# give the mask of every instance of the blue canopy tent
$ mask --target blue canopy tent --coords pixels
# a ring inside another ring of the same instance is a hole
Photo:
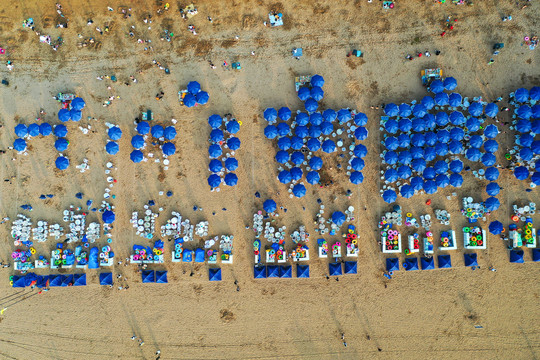
[[[225,175],[224,179],[224,183],[229,186],[233,186],[237,185],[238,181],[238,178],[236,174],[233,173],[229,173]]]
[[[73,281],[73,286],[86,286],[87,284],[86,277],[86,273],[81,273],[77,274],[74,274]]]
[[[412,176],[412,171],[410,167],[405,165],[398,167],[398,175],[400,179],[407,179]]]
[[[319,105],[318,105],[317,101],[311,98],[310,98],[305,101],[305,110],[310,114],[316,111],[317,111]]]
[[[151,127],[151,135],[155,138],[160,138],[164,136],[164,130],[163,126],[159,125],[155,125]]]
[[[288,152],[286,151],[281,150],[277,152],[275,156],[275,160],[279,163],[283,164],[288,162],[290,157]]]
[[[305,158],[303,153],[299,151],[296,151],[292,153],[290,161],[295,165],[301,165],[304,161]]]
[[[403,132],[409,132],[412,128],[412,122],[411,120],[407,118],[404,118],[399,120],[398,125],[399,130]],[[385,126],[388,132],[388,121],[387,124]]]
[[[303,175],[303,172],[301,168],[297,167],[293,167],[292,169],[291,167],[290,173],[292,181],[297,181],[301,179]]]
[[[412,121],[412,130],[416,132],[423,132],[425,129],[425,124],[423,119],[421,118],[414,118]]]
[[[385,145],[388,150],[394,150],[398,149],[399,145],[398,139],[394,137],[387,137],[385,140]]]
[[[210,268],[209,271],[209,281],[221,281],[222,279],[222,273],[221,268]],[[265,269],[263,268],[262,268],[263,270]]]
[[[406,184],[402,186],[401,185],[400,193],[402,197],[407,198],[411,198],[414,194],[414,188],[410,185]]]
[[[222,150],[220,145],[216,144],[213,144],[209,146],[208,153],[211,159],[212,158],[217,158],[221,156],[222,154]]]
[[[266,278],[266,267],[262,266],[254,266],[254,277],[255,279],[259,279]]]
[[[150,126],[148,122],[144,121],[138,123],[136,128],[137,132],[141,135],[145,135],[149,133],[150,131]]]
[[[264,202],[263,207],[263,208],[266,212],[271,213],[277,210],[277,206],[275,201],[271,199],[268,199]]]
[[[55,142],[55,147],[57,151],[62,152],[66,150],[67,150],[69,143],[66,138],[58,138]]]
[[[511,250],[510,252],[509,259],[511,263],[524,263],[524,257],[523,259],[524,254],[523,250]]]
[[[286,136],[289,134],[290,130],[290,128],[288,124],[284,122],[282,122],[277,125],[277,131],[279,136]]]
[[[282,137],[278,139],[278,148],[281,150],[285,151],[291,148],[291,139],[287,137]]]
[[[397,195],[395,191],[393,190],[386,190],[383,194],[383,200],[388,203],[393,203],[396,201],[397,197]]]
[[[162,151],[165,156],[171,156],[175,154],[176,150],[176,149],[175,145],[171,142],[166,142],[162,147]]]
[[[142,282],[145,283],[155,283],[155,271],[153,270],[143,270],[142,273]]]
[[[291,110],[287,107],[281,107],[278,111],[278,115],[280,119],[284,121],[288,121],[291,117],[292,113]]]
[[[321,131],[323,135],[331,135],[334,130],[333,124],[327,121],[323,121],[321,125]]]
[[[130,153],[130,158],[134,163],[138,163],[142,161],[144,156],[143,157],[143,153],[139,150],[135,150]]]
[[[433,194],[437,192],[437,183],[433,180],[426,180],[423,185],[423,187],[424,191],[428,194]]]
[[[362,173],[358,171],[353,171],[355,172],[352,172],[349,178],[350,182],[356,185],[360,184],[364,181],[364,177]]]
[[[33,124],[28,125],[27,129],[28,135],[34,137],[39,135],[40,133],[39,129],[39,125],[35,123],[31,123]]]
[[[392,165],[398,162],[398,154],[394,151],[387,151],[384,157],[385,160],[384,160],[387,164]]]
[[[222,123],[222,117],[216,114],[213,114],[208,118],[208,122],[212,129],[215,129],[220,127]]]
[[[481,103],[477,102],[474,102],[470,104],[468,110],[469,114],[475,117],[482,115],[483,111],[483,107]]]
[[[486,187],[486,193],[490,196],[494,196],[498,195],[500,191],[500,187],[497,183],[493,182],[490,182]]]
[[[230,134],[234,134],[238,132],[240,129],[240,124],[235,120],[230,120],[232,121],[228,121],[226,125],[226,131],[230,133]],[[278,135],[279,133],[279,124],[278,126]]]
[[[167,275],[167,271],[156,271],[155,274],[156,279],[156,283],[162,283],[160,284],[168,283]]]
[[[60,156],[56,159],[55,164],[57,169],[58,168],[60,170],[64,170],[68,168],[69,166],[69,161],[66,157]]]
[[[80,110],[77,110],[74,109],[70,110],[70,116],[71,120],[77,122],[81,120],[82,118],[82,114]]]
[[[275,265],[267,265],[266,269],[267,271],[267,277],[270,278],[279,278],[279,267]]]
[[[437,187],[442,188],[443,188],[447,187],[450,183],[449,177],[447,175],[443,174],[439,174],[435,179],[435,181],[437,185]]]
[[[427,110],[425,106],[420,103],[413,106],[412,110],[412,114],[416,117],[420,118],[425,116],[427,112]]]
[[[131,141],[131,145],[136,149],[140,149],[144,147],[145,143],[144,138],[140,135],[136,135],[132,137]]]
[[[320,126],[312,125],[309,128],[308,133],[309,131],[309,136],[313,138],[317,138],[322,135],[322,130]]]
[[[36,285],[39,288],[44,288],[48,286],[49,278],[48,274],[44,276],[37,276]],[[78,274],[80,275],[84,275],[84,285],[86,285],[86,274]],[[76,282],[74,285],[77,286]]]
[[[478,119],[473,117],[472,117],[468,119],[467,118],[466,125],[467,129],[471,132],[475,132],[479,130],[480,128],[480,123]]]
[[[115,220],[115,215],[113,211],[107,210],[105,211],[104,211],[102,215],[102,219],[104,223],[109,224],[113,223]]]
[[[438,255],[438,267],[441,268],[452,268],[450,255]]]
[[[412,161],[411,165],[414,171],[421,173],[426,169],[427,165],[426,161],[423,159],[419,158],[412,160]]]
[[[317,151],[320,149],[321,145],[320,141],[314,138],[312,138],[308,140],[306,146],[307,144],[308,149],[313,152]]]
[[[352,116],[350,110],[343,108],[337,112],[337,119],[340,124],[350,121],[352,118]]]
[[[239,138],[235,137],[232,137],[227,140],[227,146],[228,146],[230,150],[234,151],[239,149],[241,145],[241,142]]]
[[[491,211],[489,212],[497,210],[500,206],[500,202],[497,198],[493,197],[488,197],[485,202],[485,206],[486,210]]]
[[[497,221],[494,221],[489,224],[489,229],[490,233],[494,235],[498,235],[502,233],[503,231],[503,225],[501,222]]]
[[[314,185],[319,183],[320,181],[320,175],[315,171],[311,171],[306,174],[306,181],[310,184]]]
[[[15,135],[20,138],[24,138],[28,133],[28,129],[26,125],[22,124],[18,124],[14,129]]]
[[[418,260],[415,256],[414,258],[406,258],[402,265],[405,270],[408,271],[412,271],[419,270],[418,264]]]
[[[309,265],[305,265],[297,264],[297,278],[309,278],[310,276],[309,269]]]
[[[209,170],[213,173],[217,173],[223,170],[223,166],[221,161],[217,159],[214,159],[210,161],[209,166]]]
[[[390,183],[392,183],[398,180],[399,176],[396,169],[390,168],[389,168],[385,171],[384,176],[386,181]]]
[[[444,85],[442,81],[438,79],[435,80],[430,83],[429,88],[429,90],[434,93],[436,94],[440,93],[444,91]]]
[[[51,274],[50,276],[49,274],[49,286],[52,287],[58,287],[62,286],[63,275],[55,275]],[[111,282],[112,280],[112,273],[111,275]],[[101,278],[101,273],[100,275],[100,280]],[[107,285],[109,284],[104,284]],[[104,285],[103,283],[102,285]]]
[[[345,274],[357,274],[357,262],[355,261],[346,261],[344,264],[344,270]]]
[[[71,118],[71,114],[69,110],[70,109],[60,109],[58,113],[58,117],[61,122],[66,122],[70,120]]]
[[[488,104],[487,104],[484,111],[487,116],[493,118],[497,115],[499,111],[498,106],[494,103],[490,103]]]
[[[443,126],[447,125],[449,121],[449,117],[447,113],[443,112],[438,112],[435,116],[435,120],[437,125],[439,126]],[[445,129],[444,131],[446,131]]]
[[[328,139],[330,140],[326,140],[322,143],[321,148],[325,153],[332,153],[336,151],[336,147],[335,143],[332,140]]]
[[[342,212],[338,211],[337,211],[332,214],[332,222],[338,226],[342,226],[346,219],[346,217]]]
[[[306,101],[311,97],[311,93],[309,88],[307,87],[301,87],[298,92],[298,96],[301,101]]]
[[[529,92],[527,89],[523,88],[518,88],[520,89],[517,89],[514,96],[516,100],[517,101],[521,103],[527,102],[529,98]]]
[[[310,93],[311,98],[312,98],[316,101],[320,101],[322,100],[324,96],[324,92],[321,87],[315,86],[311,88]]]
[[[269,125],[265,127],[264,132],[265,137],[269,139],[274,139],[278,134],[277,127],[273,125]]]
[[[473,147],[474,148],[478,148],[482,147],[483,143],[483,140],[481,136],[479,135],[472,135],[469,140],[469,145]]]
[[[450,170],[455,173],[460,173],[463,169],[464,166],[462,161],[460,160],[454,160],[450,162],[449,167]]]
[[[439,92],[441,93],[436,94],[434,99],[437,106],[445,106],[449,104],[449,95],[443,92]]]
[[[342,275],[342,268],[341,263],[336,262],[334,263],[329,263],[329,275],[332,276],[337,276]]]
[[[279,266],[279,277],[282,278],[292,278],[292,267],[289,265],[281,265],[283,266]]]
[[[209,99],[209,95],[207,92],[203,91],[199,91],[195,96],[196,102],[197,103],[201,105],[204,105],[208,103]]]
[[[315,156],[309,160],[309,165],[312,170],[319,170],[322,168],[323,164],[322,158]]]
[[[111,140],[115,140],[115,141],[120,139],[122,135],[122,133],[121,129],[117,126],[112,126],[114,127],[109,128],[108,132],[108,136],[109,136]]]
[[[397,258],[387,258],[386,261],[386,270],[389,272],[395,271],[399,271],[399,259]]]
[[[451,93],[449,96],[449,106],[454,107],[458,107],[461,105],[462,101],[462,96],[458,93]]]
[[[421,270],[431,270],[435,269],[434,261],[433,257],[428,258],[424,257],[423,257],[419,260],[421,260]]]
[[[496,125],[492,124],[490,125],[488,125],[484,130],[484,134],[487,138],[492,139],[496,137],[498,135],[499,131]]]
[[[463,145],[458,141],[454,140],[450,142],[448,146],[448,151],[452,154],[459,154],[463,152]],[[482,144],[483,143],[480,143],[480,147]]]
[[[464,256],[464,260],[465,266],[470,267],[474,266],[478,266],[477,258],[477,254],[475,253],[465,253]]]
[[[529,176],[529,172],[527,168],[523,166],[519,166],[514,169],[514,176],[519,180],[526,180]]]
[[[293,136],[291,139],[291,148],[294,150],[300,150],[302,149],[304,145],[304,141],[302,137],[297,136]],[[307,127],[302,127],[305,128]],[[298,128],[297,129],[298,131]]]
[[[337,114],[335,110],[331,109],[328,109],[324,110],[323,114],[322,114],[325,121],[327,121],[331,123],[335,121],[337,118]]]
[[[73,278],[73,274],[67,274],[63,276],[62,281],[62,285],[60,286],[64,287],[73,286],[74,282]]]
[[[208,184],[211,188],[217,188],[221,183],[221,177],[215,174],[211,174],[208,178],[207,180]]]
[[[323,87],[324,83],[324,78],[320,75],[316,74],[311,77],[311,81],[310,82],[312,87],[316,87],[315,86],[319,87]]]
[[[26,287],[25,276],[22,276],[14,275],[12,279],[13,284],[12,287],[15,288],[22,288]]]
[[[194,95],[198,93],[201,89],[201,88],[200,84],[196,81],[190,81],[187,86],[187,91],[192,94]]]
[[[421,103],[427,110],[431,110],[435,105],[435,103],[432,97],[430,96],[424,96],[421,101]]]
[[[201,263],[205,262],[205,253],[204,249],[198,248],[194,250],[195,255],[194,260],[196,263]]]
[[[194,107],[197,104],[196,97],[192,94],[189,93],[185,95],[183,99],[183,103],[186,107],[190,108]]]
[[[27,145],[25,140],[21,138],[18,138],[14,141],[13,146],[14,150],[21,152],[27,149]]]
[[[398,130],[399,128],[397,120],[391,119],[385,123],[385,129],[388,133],[395,134]]]
[[[83,109],[85,106],[85,102],[81,97],[77,97],[73,99],[70,104],[72,109],[79,110],[79,111]]]
[[[409,117],[412,113],[412,111],[411,106],[405,103],[403,103],[399,105],[399,116],[404,117]]]
[[[100,285],[104,286],[105,285],[112,285],[113,283],[113,277],[111,272],[107,272],[109,273],[100,273],[99,276]]]
[[[384,109],[385,114],[390,117],[394,117],[398,115],[399,113],[399,109],[397,105],[393,103],[390,103],[386,105]]]
[[[303,197],[306,193],[306,189],[304,185],[300,184],[296,184],[293,188],[292,190],[294,195],[295,196],[299,198]]]
[[[445,90],[452,91],[457,87],[457,82],[455,78],[451,77],[446,77],[443,82],[443,83]]]
[[[398,137],[398,143],[400,148],[408,148],[410,145],[410,139],[409,135],[405,134],[400,134]]]
[[[296,138],[297,137],[302,138],[302,139],[307,137],[309,135],[309,131],[307,127],[305,126],[298,126],[295,131]]]
[[[357,140],[361,141],[366,139],[368,136],[368,130],[364,127],[358,127],[355,131],[354,133]]]
[[[540,249],[538,248],[533,248],[532,251],[532,261],[535,262],[540,262]]]
[[[52,132],[52,127],[48,122],[47,124],[46,122],[39,125],[39,133],[44,136],[47,136],[51,134]]]
[[[471,161],[478,161],[480,160],[482,155],[480,151],[478,149],[474,148],[471,148],[466,151],[466,157]]]
[[[464,181],[463,182],[463,178],[460,174],[456,173],[454,173],[450,175],[449,180],[449,184],[454,187],[461,187]]]

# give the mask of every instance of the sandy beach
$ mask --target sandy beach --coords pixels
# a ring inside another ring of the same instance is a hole
[[[183,21],[176,1],[159,14],[166,2],[147,0],[120,1],[82,0],[62,1],[61,18],[53,0],[0,3],[0,45],[7,53],[1,56],[0,76],[10,84],[0,87],[0,149],[7,152],[0,155],[0,217],[15,218],[20,211],[36,221],[62,222],[62,211],[72,205],[81,207],[88,198],[99,204],[108,185],[104,172],[108,160],[115,165],[113,249],[119,261],[128,257],[134,244],[151,245],[149,241],[137,236],[130,222],[131,215],[153,199],[162,210],[157,222],[161,226],[175,210],[193,222],[209,221],[209,235],[234,234],[234,265],[222,264],[223,282],[208,282],[208,264],[171,263],[169,251],[164,264],[154,268],[168,271],[169,284],[143,284],[135,264],[87,271],[88,287],[53,288],[40,294],[26,287],[27,296],[0,315],[0,359],[155,359],[157,349],[161,359],[537,359],[540,355],[540,304],[539,267],[525,251],[525,264],[510,264],[506,243],[489,234],[487,250],[477,251],[480,268],[474,271],[464,266],[461,228],[467,224],[460,211],[463,195],[484,201],[486,181],[464,174],[465,183],[460,189],[448,188],[433,194],[397,199],[403,210],[419,216],[437,209],[448,209],[461,246],[450,253],[454,267],[448,270],[396,272],[390,281],[383,276],[386,257],[378,246],[380,216],[393,208],[380,198],[380,104],[418,101],[428,93],[420,80],[420,70],[438,67],[457,80],[460,94],[492,101],[521,87],[540,86],[540,52],[522,46],[524,36],[538,35],[540,5],[536,2],[475,1],[474,6],[398,0],[393,10],[383,10],[380,1],[296,1],[288,2],[242,1],[202,1],[194,4],[199,14]],[[364,183],[354,186],[332,156],[324,155],[325,171],[334,183],[326,188],[308,185],[304,198],[289,198],[286,186],[277,181],[276,144],[265,138],[263,112],[266,107],[304,109],[294,88],[294,76],[316,74],[325,76],[323,108],[351,108],[368,114]],[[295,229],[304,223],[311,235],[310,279],[253,279],[253,231],[246,228],[267,198],[276,200],[279,214],[275,225]],[[354,206],[359,238],[358,274],[327,280],[328,260],[317,258],[314,224],[319,198],[329,213]],[[81,122],[67,122],[70,166],[65,172],[55,168],[54,136],[31,138],[26,157],[8,149],[16,138],[13,129],[18,123],[31,124],[38,117],[57,125],[60,104],[52,98],[59,92],[69,92],[86,99]],[[238,177],[238,185],[211,192],[208,185],[208,116],[230,113],[241,122]],[[177,119],[176,155],[171,156],[168,168],[152,161],[135,164],[129,158],[135,118],[150,108],[157,124],[170,125]],[[514,205],[540,201],[537,188],[525,193],[528,183],[517,181],[510,171],[501,171],[501,208],[488,217],[485,229],[493,219],[508,224]],[[194,79],[211,96],[207,105],[188,108],[179,104],[178,92]],[[112,157],[103,150],[108,140],[106,122],[119,125],[123,131],[118,155]],[[0,225],[0,260],[8,262],[14,249],[9,221]],[[106,270],[127,277],[128,291],[99,285],[99,273]],[[12,267],[0,269],[0,306],[21,289],[10,288],[9,276],[15,274]],[[36,31],[64,40],[57,50],[39,41]],[[270,11],[282,12],[284,25],[276,28],[264,25]],[[501,149],[511,148],[513,139],[509,131],[497,137]],[[51,240],[35,245],[39,253],[50,254],[56,243]],[[493,44],[501,42],[506,46],[489,66]],[[28,17],[34,18],[35,31],[20,25]],[[224,69],[223,63],[240,62],[242,70]],[[293,48],[303,48],[303,55],[298,61],[290,55]],[[75,167],[87,159],[91,169],[82,173]],[[432,54],[409,61],[406,56],[427,51]],[[365,54],[360,58],[345,56],[356,48]],[[456,19],[453,30],[447,31],[445,18]],[[99,213],[89,213],[88,221],[102,221]],[[154,59],[170,70],[169,75],[152,63]],[[160,39],[166,31],[175,34],[170,41]],[[22,204],[32,204],[33,212],[22,212]],[[66,273],[39,268],[38,274]],[[101,76],[116,76],[117,81],[96,79]],[[498,161],[504,161],[504,151],[496,152]],[[8,60],[14,62],[11,72],[4,66]],[[85,193],[85,201],[75,198],[77,192]],[[39,199],[40,194],[54,194],[54,198]],[[68,28],[54,27],[67,19]],[[78,128],[92,126],[87,135]],[[144,339],[143,347],[130,337]],[[513,20],[503,22],[501,18],[510,14]],[[434,233],[444,228],[433,223]],[[194,24],[197,36],[187,29]],[[159,193],[173,191],[171,198]],[[102,106],[113,95],[110,106]]]

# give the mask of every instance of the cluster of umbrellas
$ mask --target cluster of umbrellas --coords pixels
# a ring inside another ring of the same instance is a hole
[[[529,90],[521,88],[514,92],[515,116],[514,124],[515,130],[520,134],[516,136],[516,144],[519,150],[517,155],[522,161],[524,165],[514,168],[514,176],[519,180],[527,180],[532,172],[531,180],[534,185],[540,185],[540,161],[535,161],[540,153],[540,140],[535,140],[536,135],[540,134],[540,104],[536,103],[540,101],[540,87],[534,87]],[[532,168],[536,169],[533,172]]]
[[[136,130],[138,134],[132,137],[131,142],[134,149],[130,154],[130,158],[133,162],[138,163],[142,161],[144,157],[141,149],[145,147],[145,142],[144,135],[151,134],[152,137],[161,141],[166,141],[161,147],[163,155],[167,157],[175,154],[176,150],[175,144],[171,142],[177,135],[176,129],[172,126],[163,127],[162,125],[155,125],[151,127],[147,121],[142,121],[137,124]],[[109,129],[109,136],[114,140],[110,132],[110,131],[116,127]],[[120,131],[118,139],[121,137],[121,132],[118,127],[118,131]]]
[[[332,153],[346,150],[342,140],[334,141],[329,138],[346,132],[345,136],[353,137],[361,141],[367,138],[368,132],[365,126],[367,122],[367,116],[362,113],[353,114],[349,109],[317,111],[318,103],[325,96],[322,88],[325,80],[319,75],[314,75],[311,79],[310,86],[301,87],[298,92],[299,98],[305,102],[305,112],[298,112],[293,119],[292,112],[288,107],[282,107],[278,110],[268,107],[264,112],[264,117],[268,124],[264,130],[265,137],[269,139],[277,139],[278,150],[275,156],[276,161],[290,169],[281,171],[278,176],[279,181],[285,184],[298,181],[303,177],[302,165],[309,166],[309,170],[306,174],[306,181],[311,184],[317,184],[321,181],[318,171],[324,166],[321,158],[317,156],[306,155],[301,151],[305,148],[314,153],[320,150],[325,153]],[[362,158],[367,155],[367,148],[361,144],[350,146],[348,150],[352,157],[349,162],[352,170],[349,174],[350,181],[355,184],[363,183],[363,175],[360,171],[365,167]],[[354,125],[350,124],[354,120]]]
[[[85,101],[79,97],[75,97],[69,104],[69,109],[65,108],[61,109],[58,113],[58,117],[60,121],[65,122],[71,120],[77,122],[82,119],[82,114],[81,110],[85,107]]]
[[[499,110],[495,103],[484,104],[480,102],[469,102],[456,92],[448,94],[444,90],[453,91],[457,86],[457,81],[451,77],[440,80],[434,80],[429,88],[436,96],[425,96],[419,103],[398,105],[391,103],[385,106],[384,111],[388,118],[384,124],[384,129],[389,135],[384,138],[383,163],[389,165],[383,176],[386,183],[405,182],[397,192],[390,188],[383,192],[383,199],[390,203],[395,201],[398,193],[405,198],[409,198],[419,191],[423,191],[429,194],[435,193],[438,188],[443,188],[449,185],[456,187],[462,186],[464,180],[460,174],[464,167],[462,160],[444,158],[449,155],[464,155],[467,160],[481,163],[488,168],[484,172],[486,180],[494,181],[498,179],[499,171],[495,166],[496,160],[495,152],[500,148],[495,139],[499,132],[496,125],[482,126],[485,117],[495,117]],[[486,189],[493,193],[498,185],[492,182]],[[468,110],[466,115],[456,108],[462,108]]]
[[[207,104],[210,95],[206,92],[201,90],[200,84],[196,81],[190,81],[187,86],[187,93],[182,100],[184,105],[190,108],[196,105],[203,105]]]
[[[240,139],[234,135],[240,130],[240,123],[234,119],[224,122],[222,117],[214,113],[208,118],[208,122],[212,129],[210,135],[210,145],[208,151],[210,159],[209,169],[212,173],[208,178],[208,183],[211,188],[218,188],[222,181],[229,186],[236,186],[238,179],[237,174],[233,173],[238,167],[238,161],[228,153],[225,155],[226,159],[223,161],[219,159],[225,154],[221,146],[232,151],[238,150],[241,145]],[[219,175],[226,171],[227,173],[223,178]],[[229,137],[225,140],[225,134]]]
[[[111,140],[107,143],[105,148],[107,153],[112,155],[116,155],[119,151],[119,146],[117,142],[121,137],[122,136],[122,132],[120,128],[121,127],[115,126],[111,126],[108,131],[108,135]]]

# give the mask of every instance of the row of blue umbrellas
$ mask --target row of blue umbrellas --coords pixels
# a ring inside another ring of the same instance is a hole
[[[221,172],[224,168],[229,171],[235,171],[238,167],[238,160],[232,157],[228,157],[223,163],[221,160],[215,159],[211,160],[209,164],[209,170],[213,173],[217,173]]]
[[[198,104],[203,105],[207,104],[209,100],[209,94],[206,92],[201,90],[200,84],[196,81],[192,81],[188,83],[187,88],[188,93],[184,97],[182,100],[185,106],[189,107],[189,108],[193,107]]]
[[[398,120],[392,119],[387,120],[384,125],[386,132],[393,134],[400,132],[404,133],[415,132],[419,133],[429,130],[433,130],[436,126],[443,127],[448,125],[463,126],[470,132],[475,132],[479,130],[481,126],[481,122],[478,118],[472,117],[466,119],[462,113],[458,111],[454,111],[449,115],[445,112],[439,112],[435,115],[431,114],[427,114],[420,118],[413,118],[412,120],[408,118],[402,118]]]
[[[50,135],[52,132],[52,127],[49,123],[45,122],[41,124],[34,123],[27,126],[23,124],[19,124],[15,127],[14,131],[16,136],[20,138],[25,138],[26,136],[30,136],[34,137],[39,135],[46,136]]]
[[[515,100],[520,103],[524,103],[529,101],[529,99],[533,101],[540,101],[540,87],[534,87],[529,90],[528,90],[524,88],[520,88],[515,91],[514,96]]]
[[[237,185],[238,181],[238,176],[234,173],[227,173],[223,179],[224,183],[229,186],[233,186]],[[219,175],[215,174],[211,174],[208,178],[208,185],[212,188],[218,188],[222,181],[222,179]]]
[[[170,126],[164,127],[161,125],[155,125],[151,127],[149,123],[145,121],[142,121],[137,124],[136,131],[141,135],[146,135],[150,133],[154,138],[159,138],[163,137],[167,140],[172,140],[177,136],[177,132],[174,126]],[[112,127],[109,131],[109,137],[113,140],[117,140],[121,138],[122,133],[119,127]]]
[[[59,121],[66,122],[70,120],[77,122],[82,119],[82,114],[81,110],[85,107],[85,102],[82,98],[78,97],[73,99],[70,103],[70,109],[66,108],[59,110],[58,115]]]
[[[176,147],[172,142],[168,142],[162,145],[162,151],[163,155],[167,156],[171,156],[175,154],[176,152]],[[140,150],[136,148],[136,149],[131,152],[130,155],[130,159],[135,163],[139,163],[143,160],[144,156],[144,155],[141,150]]]

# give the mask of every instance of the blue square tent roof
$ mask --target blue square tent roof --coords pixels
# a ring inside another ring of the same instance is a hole
[[[414,258],[406,258],[402,265],[403,267],[406,271],[410,271],[419,270],[418,264],[418,260],[415,256]]]
[[[12,287],[17,288],[23,288],[27,285],[25,285],[25,281],[24,276],[19,276],[15,275],[14,277],[13,275],[13,283]]]
[[[329,263],[329,272],[330,276],[337,276],[342,275],[342,270],[341,263],[334,262],[336,263]]]
[[[63,276],[62,283],[62,287],[72,286],[74,283],[73,274],[67,274]]]
[[[47,284],[49,280],[49,276],[38,276],[37,278],[37,282],[36,286],[39,288],[43,288],[48,286]]]
[[[160,284],[168,283],[167,275],[167,271],[156,271],[155,273],[155,277],[156,283],[162,283]]]
[[[58,275],[54,274],[56,275],[49,275],[49,286],[52,287],[58,287],[62,285],[62,275]]]
[[[523,250],[511,250],[510,253],[510,259],[509,259],[511,263],[524,263],[524,259],[523,258],[524,254]]]
[[[450,255],[438,255],[438,267],[441,268],[452,268]]]
[[[199,248],[198,247],[195,251],[195,262],[200,263],[204,263],[205,261],[205,252],[203,249]]]
[[[357,274],[357,262],[355,261],[346,261],[344,264],[344,270],[345,274]]]
[[[255,266],[254,269],[254,277],[255,279],[259,279],[266,278],[266,267],[262,266]]]
[[[309,270],[309,265],[305,265],[297,264],[297,278],[308,278],[310,277]]]
[[[267,268],[267,277],[270,278],[278,278],[279,276],[279,267],[275,265],[269,265],[265,268]]]
[[[209,271],[209,281],[221,281],[222,279],[222,277],[221,268],[210,268]]]
[[[469,267],[478,265],[477,258],[477,254],[475,253],[466,253],[465,255],[464,253],[464,258],[465,266]]]
[[[100,273],[99,276],[100,285],[112,285],[113,283],[113,277],[111,272],[107,273]]]
[[[280,277],[283,278],[292,278],[292,268],[290,265],[286,265],[284,266],[280,266]]]
[[[430,258],[422,257],[421,260],[421,269],[424,270],[430,270],[435,269],[434,262],[434,260],[431,256]]]
[[[142,275],[142,282],[145,283],[154,283],[155,281],[155,271],[153,270],[143,270]]]
[[[386,261],[386,267],[387,271],[399,271],[399,259],[397,258],[387,258]]]
[[[85,286],[87,285],[86,278],[86,274],[84,273],[80,274],[74,274],[74,286]]]
[[[184,249],[183,254],[183,262],[192,262],[193,260],[193,251],[188,249]]]
[[[533,248],[532,251],[532,260],[535,262],[539,262],[540,260],[540,249],[537,248]]]

